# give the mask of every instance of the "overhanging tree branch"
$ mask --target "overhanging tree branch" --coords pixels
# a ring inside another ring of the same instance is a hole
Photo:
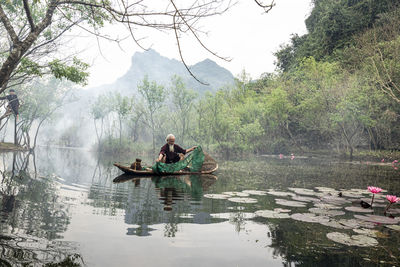
[[[34,31],[35,30],[35,26],[32,16],[29,5],[27,0],[23,0],[23,3],[26,15],[27,15],[27,18],[31,28],[31,31]]]

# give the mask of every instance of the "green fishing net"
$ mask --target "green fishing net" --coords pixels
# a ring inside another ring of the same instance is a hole
[[[197,148],[192,152],[185,157],[185,159],[175,163],[172,163],[168,164],[160,162],[156,162],[152,167],[153,172],[158,173],[171,173],[176,172],[182,170],[186,168],[191,172],[198,172],[201,170],[204,160],[205,156],[201,146],[197,146]]]

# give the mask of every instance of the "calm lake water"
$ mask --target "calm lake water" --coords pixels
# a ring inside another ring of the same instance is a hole
[[[219,160],[220,169],[214,175],[137,179],[116,183],[112,182],[121,172],[106,161],[84,150],[53,149],[47,150],[39,149],[35,157],[22,153],[0,153],[1,190],[0,243],[1,249],[0,266],[42,266],[47,264],[63,262],[65,266],[127,266],[342,266],[400,266],[400,231],[386,227],[386,224],[374,224],[376,245],[369,247],[348,246],[328,239],[326,233],[335,232],[358,235],[353,229],[340,229],[317,222],[311,223],[293,219],[288,216],[297,213],[308,213],[324,195],[332,196],[332,204],[337,204],[337,189],[365,189],[370,185],[382,187],[391,194],[400,195],[400,172],[390,164],[386,165],[364,162],[340,162],[336,159],[322,158],[297,158],[258,157],[248,160],[225,161]],[[345,204],[337,208],[345,214],[327,217],[333,220],[354,219],[355,214],[366,215],[345,210],[346,206],[359,206],[359,197],[370,198],[368,191],[342,191]],[[268,192],[289,192],[287,196],[278,194],[249,195],[250,203],[239,203],[220,196],[224,192],[240,192],[244,190],[260,190]],[[255,215],[258,210],[274,210],[275,208],[288,209],[287,218],[267,218]],[[387,200],[377,197],[373,214],[382,215]],[[278,204],[277,199],[302,201],[302,207]],[[394,204],[392,217],[400,216],[400,204]],[[315,189],[315,187],[327,187],[331,189]]]

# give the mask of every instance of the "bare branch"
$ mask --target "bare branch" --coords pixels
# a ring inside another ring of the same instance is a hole
[[[220,56],[216,53],[212,51],[205,45],[203,43],[198,36],[191,26],[188,24],[185,18],[175,4],[173,0],[170,0],[176,11],[176,15],[177,13],[179,16],[192,33],[193,35],[202,47],[207,51],[213,55],[223,60],[230,62],[232,60],[228,58]],[[175,15],[174,17],[174,26],[176,25],[175,20],[176,22]],[[174,30],[176,30],[176,27],[174,27]]]
[[[271,0],[273,1],[269,4],[264,4],[260,2],[262,1],[258,0],[254,0],[258,6],[259,6],[264,9],[265,13],[267,13],[276,5],[275,0]]]
[[[27,0],[23,0],[23,3],[26,15],[27,15],[27,18],[31,28],[31,31],[34,31],[35,30],[35,26],[31,13],[28,2]]]
[[[193,78],[200,83],[204,85],[210,85],[201,81],[193,74],[188,66],[185,61],[183,57],[181,49],[180,44],[179,36],[176,28],[174,28],[175,35],[177,42],[178,49],[181,60],[184,65],[186,69]],[[176,17],[174,15],[174,24],[175,26],[175,21]],[[175,13],[178,14],[178,12]]]

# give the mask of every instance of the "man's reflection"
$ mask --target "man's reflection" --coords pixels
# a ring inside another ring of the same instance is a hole
[[[186,196],[190,196],[191,200],[200,200],[203,194],[203,191],[208,189],[216,180],[215,176],[210,177],[206,176],[194,175],[186,175],[188,176],[175,177],[177,176],[163,177],[155,177],[152,179],[158,192],[158,197],[163,205],[163,209],[166,211],[171,211],[173,208],[173,204],[180,200],[186,199]]]

